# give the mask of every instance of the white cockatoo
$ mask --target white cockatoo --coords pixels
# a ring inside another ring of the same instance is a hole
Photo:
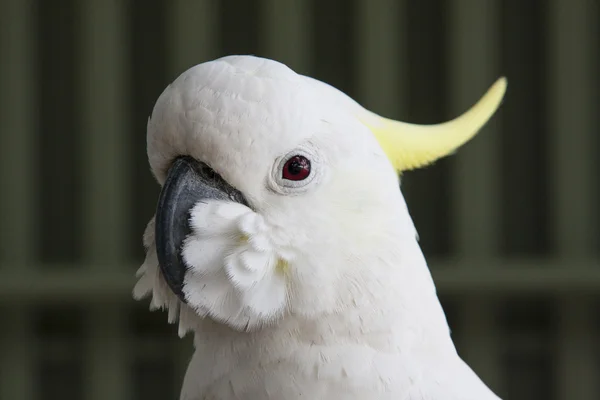
[[[476,134],[500,105],[507,83],[501,77],[475,106],[457,119],[437,125],[421,126],[386,119],[367,110],[340,91],[324,83],[298,74],[279,62],[252,56],[230,56],[193,66],[170,84],[158,98],[147,126],[147,150],[151,170],[162,187],[155,217],[150,221],[143,239],[148,252],[133,293],[137,300],[151,295],[151,308],[167,308],[170,322],[179,322],[180,335],[193,331],[195,348],[181,390],[181,400],[223,400],[486,400],[499,399],[458,356],[399,184],[399,172],[426,165],[454,151]]]

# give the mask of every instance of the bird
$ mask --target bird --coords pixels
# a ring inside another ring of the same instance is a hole
[[[500,400],[458,354],[401,187],[402,172],[423,167],[453,153],[476,135],[501,105],[508,82],[501,76],[469,110],[452,120],[434,125],[418,125],[386,118],[368,110],[340,90],[324,82],[298,73],[279,61],[250,55],[229,55],[192,66],[167,86],[157,99],[147,123],[147,155],[151,171],[161,188],[155,212],[144,232],[145,259],[137,274],[133,295],[137,301],[149,298],[151,310],[167,310],[167,323],[178,324],[179,335],[193,334],[194,348],[181,387],[180,400],[321,400]]]

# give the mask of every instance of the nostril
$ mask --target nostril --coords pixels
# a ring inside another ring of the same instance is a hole
[[[220,179],[220,176],[212,169],[207,166],[203,166],[202,169],[202,174],[208,178],[214,181],[216,181]]]
[[[198,175],[202,176],[204,178],[213,182],[219,182],[223,181],[222,177],[214,170],[208,165],[204,163],[191,158],[190,159],[192,164]]]

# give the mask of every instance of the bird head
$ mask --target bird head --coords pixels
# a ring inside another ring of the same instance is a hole
[[[342,311],[363,296],[367,285],[370,291],[401,291],[415,284],[409,276],[398,276],[398,265],[421,255],[413,225],[399,187],[399,172],[426,165],[451,153],[474,136],[499,107],[507,83],[501,77],[475,106],[457,119],[437,125],[420,126],[387,119],[369,111],[334,87],[297,73],[279,62],[251,56],[229,56],[194,66],[179,76],[158,98],[147,126],[147,151],[151,170],[162,188],[155,215],[145,233],[146,259],[138,274],[135,296],[140,298],[152,293],[152,306],[169,308],[170,320],[180,319],[180,327],[185,331],[202,319],[210,319],[242,331],[256,330],[294,314],[310,318]]]

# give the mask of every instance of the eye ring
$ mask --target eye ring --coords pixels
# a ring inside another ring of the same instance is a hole
[[[316,153],[310,149],[302,147],[289,152],[275,161],[271,174],[269,174],[268,185],[272,190],[281,194],[299,194],[309,187],[312,182],[317,178],[321,176],[320,165],[321,167],[320,159]]]

